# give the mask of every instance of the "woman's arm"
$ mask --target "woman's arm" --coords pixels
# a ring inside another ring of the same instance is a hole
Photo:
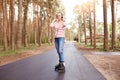
[[[66,24],[67,23],[63,22],[63,28],[66,28]]]
[[[54,19],[50,25],[50,27],[54,27],[55,25],[56,20]]]

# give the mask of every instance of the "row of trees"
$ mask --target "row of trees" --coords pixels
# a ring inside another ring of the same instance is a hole
[[[96,47],[96,33],[97,35],[96,30],[96,24],[98,24],[98,22],[96,20],[96,3],[99,3],[99,0],[98,1],[96,0],[88,0],[88,2],[86,3],[81,4],[83,5],[76,5],[76,8],[75,6],[74,10],[78,17],[77,16],[78,20],[79,27],[78,32],[78,41],[79,43],[81,39],[79,38],[81,38],[80,34],[82,34],[81,32],[83,31],[84,34],[85,44],[87,44],[87,38],[86,33],[87,33],[86,31],[88,28],[89,32],[90,40],[90,44],[92,47],[93,45],[95,49]],[[103,20],[104,18],[103,22],[104,34],[103,33],[104,37],[104,46],[103,46],[105,50],[108,50],[109,48],[109,40],[108,36],[109,36],[108,24],[107,15],[107,10],[110,3],[111,9],[111,14],[112,20],[110,21],[112,21],[111,25],[112,23],[111,39],[110,44],[111,42],[111,47],[112,49],[116,48],[116,26],[115,11],[115,2],[119,2],[119,0],[103,0]],[[84,28],[81,27],[83,26]]]
[[[64,9],[60,1],[61,0],[2,0],[0,3],[3,6],[0,6],[0,24],[0,32],[1,30],[0,37],[0,47],[4,49],[4,50],[11,49],[13,50],[17,48],[27,47],[31,44],[35,44],[41,46],[42,43],[49,43],[49,44],[53,42],[53,31],[55,31],[51,28],[49,26],[50,23],[56,13],[56,12],[60,10],[64,12]]]

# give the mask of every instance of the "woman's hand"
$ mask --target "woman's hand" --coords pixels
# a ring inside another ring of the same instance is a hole
[[[55,18],[52,22],[53,22],[53,23],[57,21]]]

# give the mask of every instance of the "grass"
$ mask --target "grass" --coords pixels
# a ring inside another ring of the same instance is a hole
[[[20,49],[11,50],[3,51],[0,50],[0,57],[13,55],[19,53],[30,50],[34,50],[34,49],[38,48],[38,45],[31,44],[29,47],[24,47]],[[47,44],[44,44],[40,45],[45,47],[46,46],[53,46],[53,44],[51,44],[45,43]]]
[[[120,43],[120,41],[116,42],[117,47],[116,48],[111,50],[112,49],[106,50],[103,48],[103,43],[99,42],[96,43],[96,49],[99,51],[109,52],[110,51],[120,51],[120,48],[118,44]],[[94,47],[89,44],[91,43],[87,43],[87,45],[86,46],[84,42],[81,43],[75,43],[75,45],[87,48],[91,48],[90,49]],[[109,41],[108,46],[109,44],[109,49],[111,47],[111,43]]]
[[[32,44],[33,45],[31,45],[28,47],[24,47],[20,49],[13,50],[1,51],[0,52],[0,57],[12,55],[23,52],[24,51],[32,50],[37,48],[37,46]]]

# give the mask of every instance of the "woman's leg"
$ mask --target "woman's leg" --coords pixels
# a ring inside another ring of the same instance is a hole
[[[55,66],[55,71],[61,72],[65,72],[65,68],[64,59],[64,55],[63,51],[64,47],[64,38],[56,38],[55,40],[55,44],[57,51],[57,52],[59,56],[59,64]]]
[[[55,38],[55,46],[59,57],[59,61],[60,61],[60,57],[59,48],[59,38]]]
[[[64,52],[63,54],[64,48],[64,38],[62,37],[63,38],[59,38],[59,50],[58,48],[60,57],[60,62],[64,62]]]

